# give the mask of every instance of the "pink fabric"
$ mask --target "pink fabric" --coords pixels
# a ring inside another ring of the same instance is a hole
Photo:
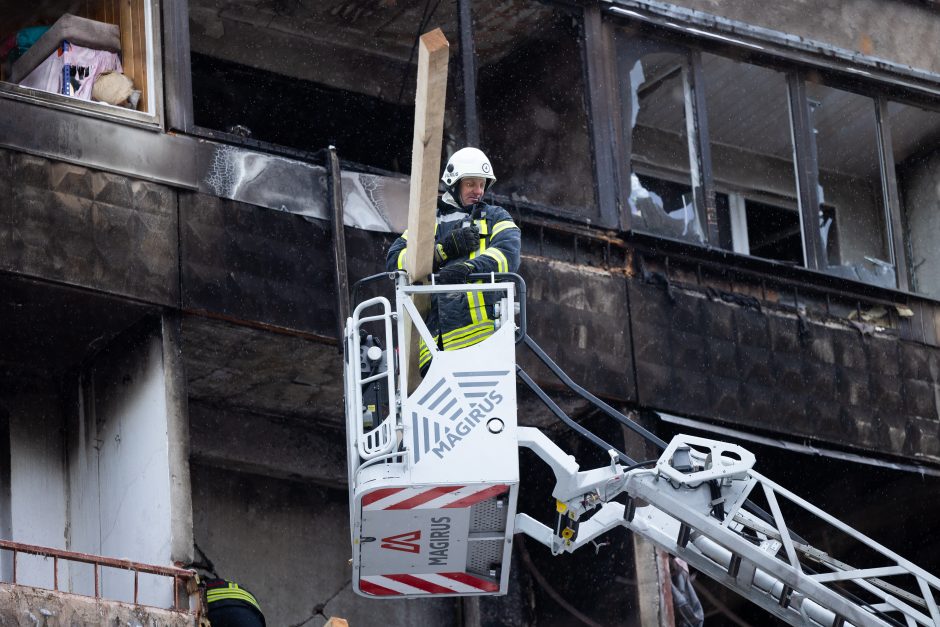
[[[95,78],[103,72],[114,70],[122,73],[122,66],[117,53],[76,46],[64,40],[57,50],[53,53],[19,83],[23,86],[71,96],[90,101]]]

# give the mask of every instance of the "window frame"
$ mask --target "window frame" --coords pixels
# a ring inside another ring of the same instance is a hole
[[[144,28],[147,64],[148,97],[152,100],[152,112],[132,110],[97,102],[88,101],[51,92],[25,87],[9,82],[0,82],[0,99],[17,100],[51,109],[72,112],[104,120],[156,130],[164,128],[164,104],[163,42],[162,31],[164,9],[161,0],[145,0],[146,18]],[[170,3],[174,0],[162,0]]]
[[[604,17],[608,37],[616,39],[616,31],[631,28],[643,37],[684,48],[690,56],[686,98],[690,105],[687,116],[688,132],[696,207],[706,228],[704,244],[688,243],[692,246],[711,248],[720,246],[716,212],[716,184],[713,178],[704,91],[695,87],[704,83],[701,54],[706,52],[742,62],[763,66],[782,72],[786,76],[799,210],[805,264],[799,269],[825,273],[829,263],[818,229],[805,227],[816,223],[819,206],[818,189],[819,173],[809,100],[806,93],[806,77],[811,72],[821,76],[824,84],[871,98],[874,102],[876,139],[882,188],[884,236],[897,279],[895,291],[911,293],[911,281],[888,115],[888,101],[905,103],[940,112],[940,85],[913,82],[906,77],[857,72],[847,59],[842,66],[834,65],[831,58],[820,60],[803,51],[782,51],[771,46],[755,46],[743,38],[725,37],[670,20],[658,20],[652,16],[613,7],[606,10]],[[619,205],[623,206],[629,194],[629,179],[621,173],[628,171],[630,157],[616,140],[621,149],[615,151],[615,167],[622,183],[618,186]],[[617,80],[606,82],[611,93],[607,96],[619,103],[625,96]],[[633,231],[629,211],[621,211],[621,229]],[[625,123],[620,113],[616,124],[622,129]],[[643,232],[647,236],[662,238],[656,234]]]

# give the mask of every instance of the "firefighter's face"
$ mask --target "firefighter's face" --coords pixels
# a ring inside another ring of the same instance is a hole
[[[485,187],[486,179],[479,177],[467,177],[460,180],[459,186],[461,203],[464,205],[471,205],[479,202],[482,198]]]

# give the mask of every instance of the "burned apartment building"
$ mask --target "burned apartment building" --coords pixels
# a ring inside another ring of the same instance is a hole
[[[481,0],[0,0],[0,510],[0,624],[195,624],[185,588],[188,568],[211,569],[255,592],[271,625],[319,625],[333,615],[357,625],[672,625],[667,561],[621,529],[588,551],[555,559],[535,543],[517,542],[510,595],[477,599],[379,602],[356,597],[351,591],[340,332],[356,280],[383,270],[384,252],[406,221],[414,109],[417,36],[439,26],[451,42],[443,156],[466,144],[484,148],[497,170],[493,201],[510,209],[521,229],[531,335],[582,385],[636,417],[662,437],[689,431],[743,444],[758,455],[758,470],[934,573],[940,573],[936,494],[940,486],[940,232],[940,116],[940,4],[926,0],[808,0],[770,4],[745,0],[487,1]],[[643,457],[653,455],[574,397],[523,351],[519,360],[576,420]],[[701,577],[696,582],[710,625],[775,623],[761,610]],[[562,428],[535,397],[521,392],[520,422],[541,426],[586,466],[606,462]],[[545,466],[524,452],[522,508],[549,521],[555,510]],[[87,82],[109,68],[114,89],[93,92]]]

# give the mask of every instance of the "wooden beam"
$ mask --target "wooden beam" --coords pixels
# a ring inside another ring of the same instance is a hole
[[[408,244],[406,256],[406,267],[411,283],[425,282],[427,276],[432,272],[435,222],[446,91],[449,44],[439,28],[421,36],[419,44],[418,65],[408,223]]]
[[[433,270],[436,212],[446,94],[449,43],[439,28],[421,36],[419,43],[418,64],[408,222],[408,243],[405,260],[405,268],[412,283],[424,283]],[[405,320],[409,394],[420,382],[418,363],[418,336],[410,322]],[[414,302],[423,317],[429,309],[429,299],[415,297]]]

